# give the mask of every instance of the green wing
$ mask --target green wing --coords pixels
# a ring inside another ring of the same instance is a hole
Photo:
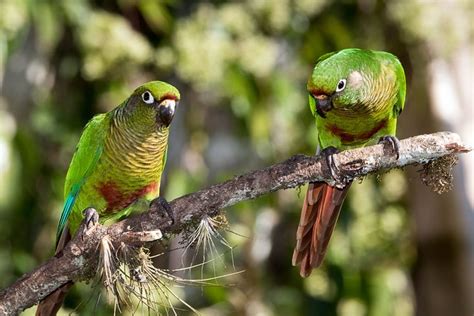
[[[398,117],[402,111],[404,107],[405,102],[406,90],[406,80],[404,70],[401,64],[397,58],[396,57],[395,66],[395,70],[399,87],[396,104],[394,106],[394,111],[395,117]]]
[[[404,107],[406,94],[406,79],[404,70],[403,66],[399,60],[396,56],[388,52],[376,51],[375,53],[378,57],[379,61],[384,64],[389,63],[395,74],[398,87],[398,92],[395,103],[393,109],[393,117],[395,118],[399,116],[402,111]]]
[[[91,119],[85,128],[83,132],[69,167],[65,181],[64,194],[65,204],[59,222],[57,232],[57,239],[58,241],[66,224],[73,207],[78,194],[84,182],[88,178],[95,168],[102,153],[105,138],[109,124],[109,116],[106,114],[100,114]]]

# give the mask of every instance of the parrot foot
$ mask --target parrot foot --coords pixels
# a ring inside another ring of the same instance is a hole
[[[340,151],[333,146],[329,146],[321,150],[320,155],[324,156],[332,177],[338,182],[340,182],[346,185],[350,183],[351,179],[344,176],[339,175],[339,169],[336,164],[333,155],[338,153]]]
[[[395,136],[387,135],[388,136],[384,136],[379,139],[378,144],[383,144],[384,146],[384,153],[387,149],[391,152],[390,153],[395,155],[397,160],[399,159],[400,155],[400,149],[401,145],[399,140]]]
[[[87,235],[90,231],[92,229],[99,223],[99,216],[97,212],[94,208],[90,207],[87,207],[83,212],[84,218],[82,231],[83,235]]]
[[[162,212],[164,211],[171,220],[171,225],[175,224],[175,220],[173,212],[170,206],[170,205],[165,198],[161,197],[158,197],[151,201],[150,207],[151,209],[155,209]]]

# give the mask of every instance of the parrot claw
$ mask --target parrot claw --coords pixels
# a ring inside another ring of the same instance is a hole
[[[399,159],[400,155],[400,149],[401,145],[399,140],[395,136],[387,135],[388,136],[384,136],[379,139],[378,144],[383,144],[384,146],[384,153],[387,148],[389,149],[391,153],[395,155],[397,160]]]
[[[320,154],[325,157],[326,162],[329,169],[332,177],[338,182],[340,182],[346,185],[347,184],[351,182],[351,180],[350,179],[343,176],[339,175],[339,169],[336,164],[333,155],[338,153],[340,151],[335,148],[336,147],[330,146],[321,150]]]
[[[83,235],[87,235],[89,231],[97,225],[99,221],[99,216],[97,212],[94,208],[90,207],[87,207],[83,212],[84,217],[83,226],[83,232],[82,230]]]
[[[172,226],[175,222],[175,220],[174,215],[169,203],[168,203],[166,199],[160,196],[151,201],[151,203],[150,207],[153,209],[157,209],[157,210],[166,212],[167,216],[171,219],[171,224]]]

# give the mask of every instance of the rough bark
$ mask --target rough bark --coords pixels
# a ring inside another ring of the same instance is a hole
[[[401,140],[400,155],[398,160],[380,145],[346,151],[334,155],[340,178],[336,180],[331,176],[323,157],[296,155],[283,162],[239,176],[225,182],[170,201],[174,222],[157,205],[152,203],[148,212],[124,220],[110,226],[97,225],[84,234],[79,232],[63,251],[0,292],[0,315],[14,315],[31,306],[62,285],[71,280],[77,281],[92,278],[97,267],[98,245],[106,234],[116,247],[123,242],[130,244],[140,244],[160,237],[162,233],[176,233],[206,215],[215,215],[223,208],[278,190],[297,187],[311,181],[324,181],[340,187],[344,186],[344,177],[353,178],[384,170],[415,164],[424,164],[433,160],[455,154],[470,151],[462,143],[460,138],[457,134],[446,132],[434,133]]]

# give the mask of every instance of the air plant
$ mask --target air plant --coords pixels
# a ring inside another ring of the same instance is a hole
[[[200,313],[176,293],[176,289],[187,285],[210,286],[216,286],[216,280],[232,276],[242,272],[236,272],[210,278],[188,279],[179,277],[173,274],[180,271],[198,268],[214,260],[206,260],[202,263],[174,270],[164,269],[157,267],[153,264],[153,259],[164,254],[151,255],[149,249],[142,247],[136,247],[122,243],[116,250],[107,235],[106,235],[100,243],[100,256],[97,274],[114,305],[114,314],[122,313],[124,308],[133,309],[135,314],[140,308],[146,310],[147,314],[177,315],[177,309],[174,305],[179,302],[186,308],[199,315]],[[217,232],[216,227],[219,223],[216,219],[208,218],[198,226],[199,233],[193,234],[193,242],[210,248],[213,254],[218,252],[214,244],[215,237],[225,246],[232,249],[225,239]]]
[[[205,215],[193,229],[184,234],[183,242],[184,244],[184,249],[181,258],[182,265],[185,267],[185,259],[189,252],[193,249],[191,264],[192,265],[184,269],[190,270],[194,267],[199,266],[201,270],[201,278],[203,277],[205,266],[210,264],[212,267],[213,275],[216,276],[216,262],[219,260],[224,266],[226,266],[223,254],[219,253],[219,244],[230,251],[232,267],[235,271],[235,266],[233,254],[233,248],[230,244],[220,232],[220,230],[230,231],[227,219],[223,213],[214,217],[212,217]],[[202,256],[200,264],[195,265],[197,257],[200,253]]]

